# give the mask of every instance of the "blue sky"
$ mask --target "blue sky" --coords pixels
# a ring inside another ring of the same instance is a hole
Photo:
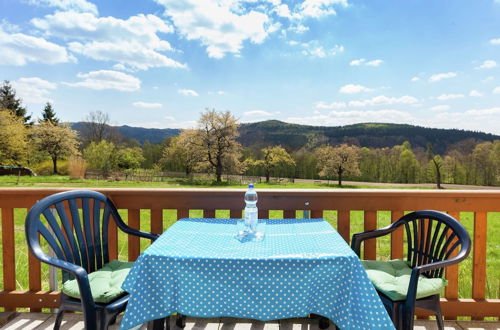
[[[301,124],[335,126],[363,122],[407,123],[431,127],[470,129],[500,134],[500,0],[427,0],[297,0],[112,0],[98,1],[76,0],[0,0],[0,80],[10,80],[30,112],[38,118],[46,101],[50,101],[63,121],[81,121],[91,112],[99,110],[108,113],[113,124],[165,128],[192,128],[204,109],[230,110],[242,123],[272,119]]]

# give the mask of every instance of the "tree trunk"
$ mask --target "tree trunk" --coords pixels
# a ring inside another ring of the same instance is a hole
[[[339,186],[342,186],[342,177],[343,169],[340,167],[339,166],[338,173],[338,182]]]
[[[219,184],[222,180],[221,178],[222,176],[222,164],[220,163],[218,163],[216,167],[216,180]]]
[[[440,167],[438,163],[433,159],[433,162],[435,166],[436,172],[436,181],[437,189],[442,189],[441,182],[441,176]]]
[[[270,179],[270,172],[266,170],[265,173],[266,179],[266,183],[269,183]]]
[[[57,165],[57,157],[52,157],[53,165],[53,174],[58,174]]]

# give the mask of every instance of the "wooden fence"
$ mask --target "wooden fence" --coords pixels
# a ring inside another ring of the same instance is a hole
[[[472,293],[470,297],[458,297],[459,274],[458,265],[447,268],[446,274],[449,284],[442,299],[442,306],[445,317],[469,316],[476,320],[486,317],[500,317],[500,299],[486,299],[487,257],[487,237],[488,231],[487,220],[489,212],[500,212],[500,191],[460,191],[406,190],[259,190],[259,218],[268,218],[270,210],[283,210],[283,218],[294,218],[297,210],[304,210],[304,203],[308,202],[312,217],[323,217],[323,211],[335,210],[337,214],[337,230],[348,243],[352,234],[350,221],[351,211],[362,211],[364,215],[363,228],[367,230],[377,228],[377,211],[389,211],[393,222],[407,211],[423,209],[432,209],[444,211],[459,219],[461,212],[473,212],[473,230],[470,234],[473,242],[473,249],[469,258],[472,258]],[[203,217],[215,217],[216,210],[228,210],[231,217],[238,218],[242,216],[244,190],[238,189],[96,189],[111,197],[119,209],[128,210],[128,223],[131,227],[139,228],[141,219],[141,210],[150,210],[149,228],[152,232],[159,233],[163,232],[163,209],[177,209],[177,218],[188,217],[190,210],[203,210]],[[69,189],[46,188],[0,188],[1,227],[3,264],[0,266],[3,273],[3,291],[0,291],[0,306],[8,310],[24,307],[29,307],[33,311],[38,311],[42,308],[53,308],[58,306],[59,301],[58,292],[42,291],[41,264],[29,254],[29,291],[16,291],[16,249],[14,237],[14,209],[28,209],[38,200],[48,195]],[[391,238],[391,258],[399,258],[403,256],[403,231],[396,231]],[[138,237],[128,236],[128,255],[130,260],[135,260],[140,253],[140,243]],[[110,236],[110,256],[115,259],[118,254],[118,237],[116,228],[112,228]],[[375,239],[365,243],[364,258],[373,259],[377,255]],[[422,312],[421,317],[428,315]]]

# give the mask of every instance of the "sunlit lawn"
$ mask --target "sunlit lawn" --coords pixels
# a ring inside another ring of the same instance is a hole
[[[487,242],[487,266],[486,287],[487,298],[499,298],[500,270],[500,213],[490,213],[488,217]],[[15,209],[16,277],[18,290],[28,290],[28,269],[27,246],[25,242],[24,221],[27,211],[23,209]],[[472,293],[472,251],[470,257],[459,265],[459,297],[470,298]],[[108,185],[102,181],[91,182],[87,181],[81,183],[86,187],[93,187],[92,183],[97,187],[153,187],[155,183],[132,183],[112,182]],[[351,211],[351,234],[363,231],[363,211]],[[377,253],[379,258],[387,259],[390,254],[390,236],[377,240]],[[127,235],[119,232],[119,259],[127,260]],[[163,215],[164,228],[166,229],[176,221],[176,210],[164,210]],[[461,212],[461,220],[468,230],[472,238],[473,234],[473,220],[472,213]],[[378,228],[390,224],[390,211],[378,211]],[[141,210],[141,230],[148,231],[150,227],[150,212],[146,210]],[[337,211],[324,211],[324,217],[335,229],[337,225]],[[68,177],[51,177],[52,183],[48,186],[67,186]],[[48,269],[47,265],[42,265],[43,290],[48,290]],[[45,186],[43,178],[35,177],[28,183],[13,186],[38,186],[40,182]],[[288,188],[319,188],[318,185],[308,184],[293,184]],[[282,184],[276,185],[268,185],[260,184],[260,188],[284,188],[288,186]],[[270,211],[270,218],[279,218],[283,216],[282,211]],[[0,176],[0,186],[9,186],[9,179]],[[217,211],[216,216],[222,218],[229,216],[229,211]],[[141,251],[149,245],[149,241],[141,239]],[[202,216],[201,210],[199,211],[191,211],[190,216],[197,217]],[[122,217],[127,221],[127,210],[121,210]],[[171,187],[176,186],[158,182],[158,186]],[[244,185],[232,185],[225,188],[242,188]],[[3,283],[3,273],[0,271],[0,283]],[[297,211],[297,217],[302,217],[301,211]],[[0,252],[0,264],[3,256]],[[2,238],[0,234],[0,248]],[[183,185],[181,187],[191,187]]]

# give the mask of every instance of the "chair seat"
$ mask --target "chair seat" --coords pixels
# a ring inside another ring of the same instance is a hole
[[[362,263],[367,273],[369,278],[377,290],[383,293],[394,301],[400,301],[406,299],[407,292],[410,280],[412,270],[405,261],[401,260],[378,261],[370,260],[363,260]],[[430,278],[420,275],[418,281],[416,298],[418,299],[430,296],[435,294],[439,294],[448,283],[445,279],[439,278]]]
[[[116,260],[112,260],[100,269],[90,273],[88,275],[92,296],[95,302],[102,303],[108,303],[125,294],[126,293],[121,287],[121,286],[133,265],[133,262],[127,262]],[[76,279],[69,280],[64,283],[62,288],[62,292],[67,295],[74,298],[80,299],[80,293]]]

